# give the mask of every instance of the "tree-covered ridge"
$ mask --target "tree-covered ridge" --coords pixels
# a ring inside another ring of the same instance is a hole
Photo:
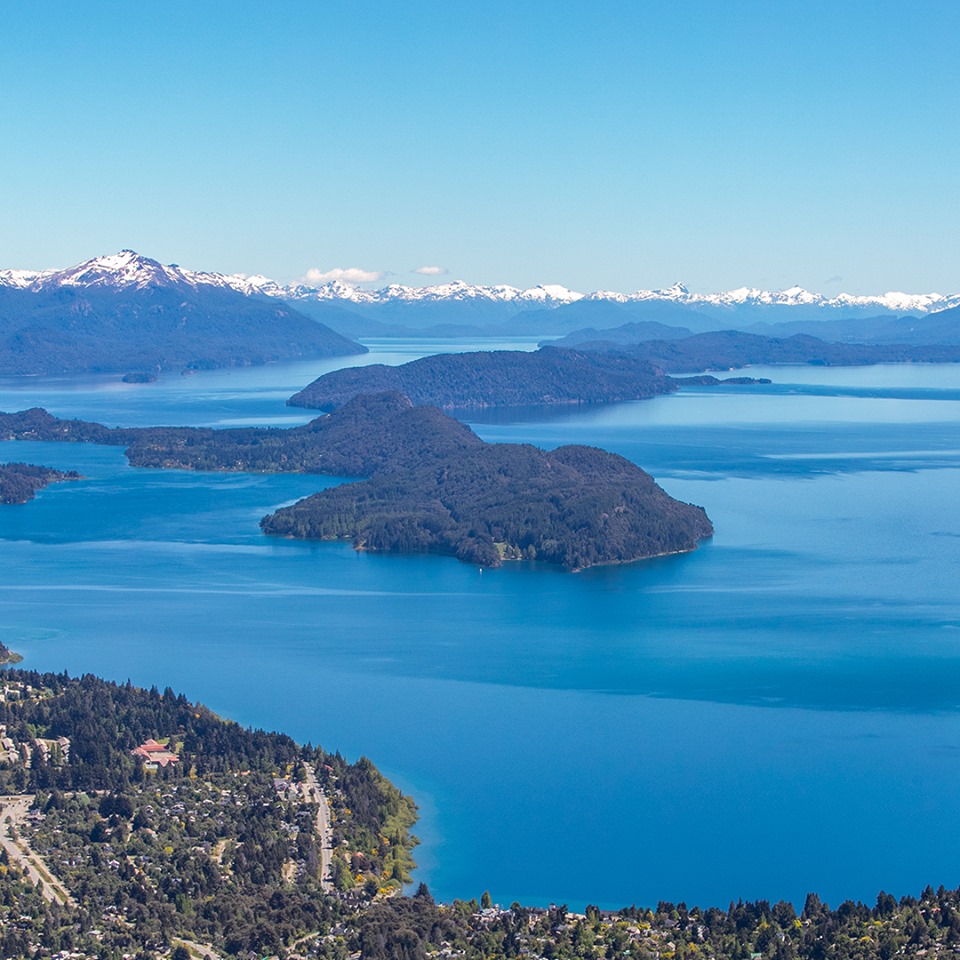
[[[402,392],[415,403],[447,409],[458,409],[496,405],[518,405],[556,403],[587,403],[604,401],[645,399],[671,392],[677,387],[644,358],[543,347],[535,352],[489,351],[429,356],[397,366],[375,365],[342,369],[325,374],[289,399],[289,405],[318,409],[334,409],[358,394],[389,390]]]
[[[511,960],[530,957],[551,960],[752,960],[892,960],[896,957],[943,957],[955,955],[960,947],[960,890],[925,889],[919,898],[908,896],[899,899],[882,892],[873,907],[847,900],[832,910],[811,893],[799,915],[791,902],[732,902],[727,910],[715,907],[704,909],[661,901],[655,909],[631,907],[615,912],[588,906],[584,914],[572,914],[563,905],[546,909],[527,908],[515,903],[507,910],[489,906],[489,898],[437,905],[423,888],[410,899],[397,899],[372,906],[356,919],[355,931],[346,946],[358,949],[362,960],[425,960],[429,957],[454,955],[470,960]],[[338,955],[329,949],[324,956],[332,958]]]
[[[266,470],[370,477],[366,482],[345,485],[315,495],[263,519],[264,532],[295,537],[350,540],[364,549],[393,552],[438,552],[490,567],[507,559],[535,559],[576,569],[599,563],[623,562],[692,549],[713,530],[702,509],[671,499],[646,473],[624,459],[593,448],[567,447],[548,452],[526,445],[485,443],[463,424],[433,407],[415,405],[398,393],[359,395],[329,415],[292,429],[110,428],[95,423],[60,420],[39,409],[0,415],[0,438],[94,442],[124,445],[133,466],[219,470]]]
[[[32,290],[0,287],[0,375],[16,374],[149,371],[252,365],[276,360],[363,354],[366,348],[282,303],[246,296],[234,290],[182,284],[152,285],[140,288],[62,286]]]
[[[316,797],[308,783],[311,770],[332,805],[337,861],[350,864],[350,878],[335,878],[356,902],[399,889],[413,865],[410,853],[417,840],[409,833],[417,809],[364,758],[354,764],[318,748],[300,746],[285,735],[242,728],[173,693],[112,684],[98,679],[13,670],[2,673],[3,740],[29,749],[5,754],[0,764],[0,793],[33,796],[31,814],[15,826],[16,839],[40,857],[52,890],[54,877],[69,893],[68,899],[47,896],[46,945],[53,950],[91,945],[94,927],[101,933],[99,956],[119,957],[121,951],[160,948],[179,938],[212,944],[229,953],[274,952],[330,925],[348,906],[322,890]],[[23,878],[23,863],[0,857],[0,956],[28,956],[33,951],[14,949],[10,926],[2,923],[12,881]],[[162,737],[181,762],[151,773],[130,751],[148,737]],[[40,743],[62,744],[59,752],[41,752]]]
[[[335,409],[360,393],[387,390],[401,391],[415,403],[455,409],[492,406],[609,402],[646,399],[676,390],[680,384],[667,373],[740,368],[754,364],[860,365],[909,362],[960,362],[960,345],[909,345],[830,343],[804,334],[780,339],[735,331],[719,331],[666,340],[650,340],[638,343],[585,342],[568,349],[546,345],[534,352],[509,351],[435,355],[397,366],[374,365],[341,369],[321,376],[288,400],[290,405],[319,409]]]
[[[496,566],[506,559],[535,559],[573,569],[689,550],[714,531],[703,509],[670,498],[650,476],[623,458],[592,447],[568,446],[546,452],[530,445],[497,444],[478,447],[440,464],[428,464],[399,473],[383,473],[369,480],[325,490],[264,518],[261,525],[266,533],[315,539],[351,539],[358,548],[390,552],[438,552],[486,566]]]
[[[631,346],[609,343],[586,343],[578,345],[578,349],[602,351],[612,357],[627,355],[642,359],[669,373],[708,370],[723,370],[762,364],[808,364],[828,366],[855,366],[885,363],[910,363],[914,362],[947,363],[960,362],[960,345],[864,344],[830,342],[803,333],[783,338],[771,337],[737,331],[727,330],[695,334],[678,340],[648,340]]]
[[[32,499],[37,491],[54,482],[80,479],[80,475],[75,471],[64,472],[53,468],[18,462],[0,464],[0,504],[22,504]]]
[[[337,476],[368,476],[377,472],[448,456],[483,443],[468,427],[433,408],[413,407],[408,399],[395,393],[357,397],[353,403],[330,416],[319,417],[305,425],[291,428],[261,427],[223,429],[183,427],[110,428],[94,422],[56,418],[40,407],[10,414],[0,413],[0,440],[8,439],[96,443],[123,446],[132,466],[182,469],[312,473]]]
[[[96,678],[7,669],[0,674],[0,716],[8,740],[69,737],[70,755],[0,760],[4,844],[0,849],[0,956],[50,960],[180,960],[191,955],[186,944],[197,944],[228,957],[316,958],[320,960],[616,960],[888,960],[955,956],[960,950],[960,890],[927,887],[918,897],[880,893],[873,907],[848,900],[833,909],[810,893],[800,913],[791,902],[738,901],[725,908],[668,903],[610,911],[588,905],[581,915],[564,907],[496,906],[486,892],[480,899],[437,904],[423,883],[412,897],[390,895],[407,876],[414,806],[364,758],[354,764],[279,734],[245,729],[172,692],[109,683]],[[313,768],[333,809],[335,891],[322,888],[314,820],[317,807],[306,772]],[[146,772],[127,749],[147,736],[163,737],[182,762],[157,773]],[[24,796],[22,813],[13,824],[11,792]],[[43,871],[31,879],[27,872],[28,852]]]

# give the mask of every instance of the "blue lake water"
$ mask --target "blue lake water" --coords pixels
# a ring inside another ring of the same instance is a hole
[[[724,904],[737,897],[800,900],[812,889],[831,902],[960,883],[960,512],[960,366],[758,369],[775,382],[763,387],[697,388],[645,402],[581,408],[489,410],[466,419],[487,440],[594,444],[621,453],[652,472],[671,494],[705,506],[718,533],[692,554],[571,575],[528,563],[483,572],[442,557],[372,557],[342,545],[268,540],[256,528],[260,515],[336,481],[332,478],[132,470],[118,449],[79,445],[0,443],[0,458],[79,469],[86,480],[47,487],[30,505],[0,508],[0,639],[27,655],[25,665],[173,687],[244,723],[277,728],[355,757],[365,753],[422,803],[420,875],[443,900],[489,892],[500,902],[654,904],[661,899]],[[127,424],[297,423],[311,414],[283,406],[287,396],[336,362],[212,372],[132,387],[114,379],[0,381],[0,410],[44,404],[57,414]],[[433,347],[413,342],[375,344],[364,362],[403,362]]]

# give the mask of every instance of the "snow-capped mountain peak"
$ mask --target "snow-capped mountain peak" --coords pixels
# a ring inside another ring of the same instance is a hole
[[[647,301],[668,303],[725,312],[751,308],[782,307],[805,307],[827,313],[873,310],[879,312],[924,314],[960,305],[960,294],[910,294],[894,291],[872,296],[840,295],[828,298],[797,285],[776,292],[749,287],[708,294],[693,293],[680,281],[662,289],[640,290],[630,294],[601,290],[584,295],[559,284],[542,284],[525,289],[507,285],[477,285],[457,280],[426,286],[391,285],[373,290],[336,279],[316,287],[302,283],[283,285],[265,276],[190,271],[173,264],[166,265],[128,249],[112,254],[96,257],[64,270],[0,270],[0,287],[28,291],[60,287],[118,289],[143,289],[159,286],[215,287],[233,290],[246,296],[267,297],[296,302],[322,301],[352,305],[473,303],[479,304],[502,304],[515,311],[558,307],[580,300],[626,303]]]
[[[126,249],[115,254],[96,257],[65,270],[48,272],[35,281],[36,288],[67,287],[84,287],[143,288],[148,286],[187,282],[185,276],[176,265],[164,266],[157,261],[139,254],[132,250]]]
[[[569,303],[583,298],[583,294],[570,290],[564,286],[556,284],[541,284],[523,291],[520,295],[522,299],[534,301],[561,303]]]

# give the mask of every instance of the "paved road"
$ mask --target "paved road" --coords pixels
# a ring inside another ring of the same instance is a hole
[[[6,850],[9,857],[25,871],[30,880],[41,888],[43,897],[49,902],[59,902],[75,907],[76,903],[66,888],[56,877],[44,861],[34,852],[20,835],[20,829],[34,800],[34,795],[19,795],[17,796],[0,796],[0,844]],[[11,835],[11,829],[16,829],[18,839],[14,840]]]
[[[333,887],[330,870],[332,858],[332,832],[329,803],[318,782],[312,765],[305,763],[307,795],[318,803],[319,808],[317,816],[315,829],[319,841],[320,853],[320,872],[321,888],[326,892],[333,892]]]
[[[222,960],[221,955],[213,950],[213,948],[207,945],[179,938],[175,938],[175,942],[181,943],[190,950],[193,955],[203,958],[203,960]]]

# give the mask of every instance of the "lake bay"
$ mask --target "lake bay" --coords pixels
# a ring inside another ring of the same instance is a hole
[[[529,563],[482,571],[449,558],[371,556],[342,545],[267,540],[256,525],[263,513],[338,481],[323,477],[132,470],[118,448],[55,444],[0,443],[0,458],[80,470],[86,480],[50,486],[28,505],[0,508],[0,640],[25,654],[25,666],[172,687],[243,723],[279,729],[354,757],[365,753],[421,803],[419,874],[439,899],[478,896],[486,888],[500,903],[653,904],[662,899],[722,905],[741,897],[800,901],[812,889],[829,901],[918,892],[925,884],[956,886],[960,844],[955,794],[960,770],[960,527],[960,367],[911,365],[855,368],[756,368],[772,385],[685,389],[676,395],[611,406],[484,411],[464,417],[484,439],[555,445],[586,442],[620,453],[651,472],[670,494],[705,506],[717,535],[694,553],[572,575]],[[0,410],[46,405],[53,413],[124,425],[302,423],[312,414],[283,406],[287,396],[341,361],[201,373],[134,386],[109,378],[0,380]],[[364,362],[401,362],[437,349],[432,343],[375,343]]]

